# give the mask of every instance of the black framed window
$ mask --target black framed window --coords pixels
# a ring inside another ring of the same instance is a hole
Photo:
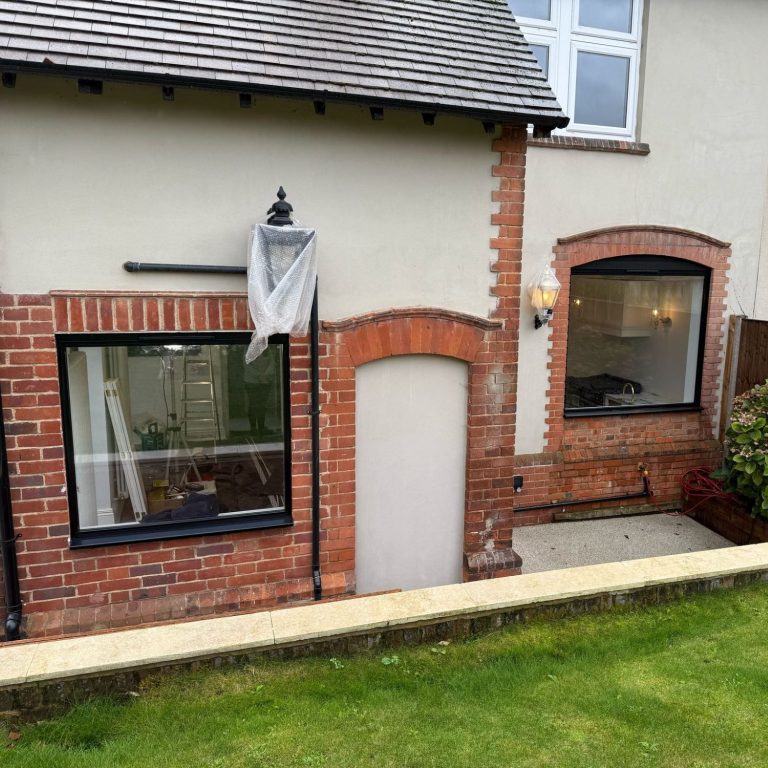
[[[571,275],[565,394],[565,416],[572,416],[647,411],[696,409],[699,402],[710,270],[692,262],[663,256],[632,256],[595,261],[573,269]]]
[[[250,335],[239,331],[197,334],[70,334],[57,337],[71,525],[71,547],[77,547],[291,525],[288,337],[272,337],[266,351],[250,365],[244,361]]]

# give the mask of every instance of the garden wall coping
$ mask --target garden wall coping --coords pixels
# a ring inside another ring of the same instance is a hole
[[[189,621],[59,639],[10,643],[0,646],[0,692],[19,687],[184,664],[192,661],[310,644],[348,637],[468,619],[517,610],[584,600],[605,595],[618,596],[664,585],[710,582],[739,574],[768,574],[768,543],[589,566],[424,589],[359,597],[341,601],[303,605],[269,611]],[[608,606],[622,602],[620,598],[600,603]]]

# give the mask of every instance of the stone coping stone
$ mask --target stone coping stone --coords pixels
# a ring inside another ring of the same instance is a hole
[[[666,585],[710,581],[741,574],[768,573],[768,543],[580,567],[424,589],[367,596],[341,601],[303,605],[256,613],[204,619],[53,640],[25,641],[0,645],[0,691],[37,684],[47,684],[88,677],[116,675],[130,671],[180,665],[194,661],[309,644],[370,633],[396,630],[594,598],[605,594],[620,595]]]

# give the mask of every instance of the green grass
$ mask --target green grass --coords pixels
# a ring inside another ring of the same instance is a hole
[[[180,674],[154,680],[136,696],[81,705],[62,718],[23,728],[14,748],[0,751],[0,766],[74,768],[137,766],[243,768],[263,766],[393,767],[542,768],[662,766],[714,768],[718,766],[768,766],[768,586],[702,596],[673,605],[511,628],[466,642],[377,652],[344,658],[259,663],[237,669]]]

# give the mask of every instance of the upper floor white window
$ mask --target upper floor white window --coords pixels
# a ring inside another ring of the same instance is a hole
[[[642,0],[509,0],[510,7],[561,104],[572,121],[563,133],[624,139],[634,138],[636,121],[642,10]]]

